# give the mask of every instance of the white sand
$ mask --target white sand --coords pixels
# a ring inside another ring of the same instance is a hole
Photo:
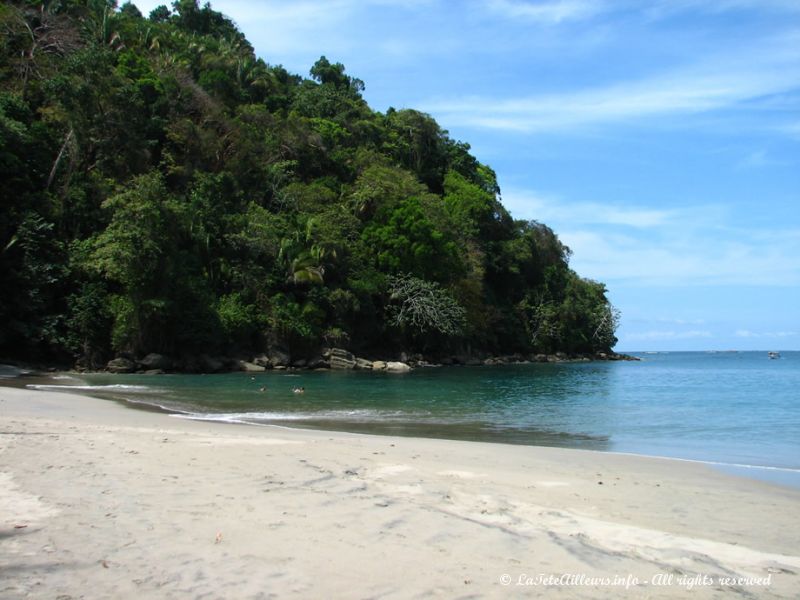
[[[800,592],[800,492],[725,475],[701,464],[571,450],[321,432],[188,421],[161,414],[127,409],[111,402],[65,394],[0,388],[0,598],[233,598],[551,598],[796,598]],[[538,578],[566,574],[587,578],[569,585],[545,586]],[[769,586],[723,580],[719,577],[769,577]],[[588,581],[597,577],[630,581],[631,588]]]

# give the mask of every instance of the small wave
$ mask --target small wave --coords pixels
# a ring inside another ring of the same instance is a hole
[[[187,413],[176,415],[175,416],[188,419],[202,421],[239,422],[246,422],[250,420],[259,421],[292,420],[303,420],[315,417],[309,414],[285,413],[249,412],[251,413]]]
[[[275,412],[212,413],[186,413],[172,416],[194,420],[244,423],[256,421],[297,421],[320,420],[324,421],[339,420],[343,421],[362,420],[381,420],[401,418],[405,420],[412,420],[419,419],[421,415],[397,411],[382,411],[362,409],[360,410],[352,410],[330,411],[309,413]]]
[[[800,468],[753,464],[718,461],[711,460],[695,459],[648,454],[644,454],[629,452],[611,452],[615,454],[630,456],[652,458],[675,461],[702,464],[717,466],[759,470],[776,471],[800,474]]]
[[[146,408],[157,409],[169,414],[169,416],[185,416],[193,414],[190,411],[181,409],[174,406],[163,404],[149,400],[144,400],[129,398],[124,398],[124,401],[128,404]]]
[[[87,391],[112,391],[163,393],[164,390],[147,386],[119,384],[105,385],[72,385],[50,384],[29,384],[25,387],[38,390],[59,390],[68,391],[72,390]]]

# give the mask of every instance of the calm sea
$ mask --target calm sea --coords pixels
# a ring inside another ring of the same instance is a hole
[[[204,375],[99,375],[68,376],[40,387],[60,390],[62,385],[85,393],[167,408],[182,417],[370,433],[554,446],[639,454],[721,463],[800,479],[800,352],[783,352],[780,359],[770,360],[765,352],[687,353],[636,353],[643,361],[514,365],[491,367],[452,367],[419,369],[404,375],[355,372],[317,372]],[[305,388],[303,395],[292,392],[297,387]]]

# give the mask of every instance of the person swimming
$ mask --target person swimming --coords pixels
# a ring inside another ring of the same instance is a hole
[[[305,390],[304,387],[297,387],[293,389],[293,393],[298,394],[303,394]]]

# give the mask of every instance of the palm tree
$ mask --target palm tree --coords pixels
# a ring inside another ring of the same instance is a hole
[[[305,222],[304,231],[298,230],[291,236],[282,240],[280,247],[278,258],[287,264],[287,280],[295,284],[305,284],[320,285],[324,284],[325,264],[334,261],[337,257],[336,250],[321,244],[314,243],[314,229],[316,224],[313,218]]]

